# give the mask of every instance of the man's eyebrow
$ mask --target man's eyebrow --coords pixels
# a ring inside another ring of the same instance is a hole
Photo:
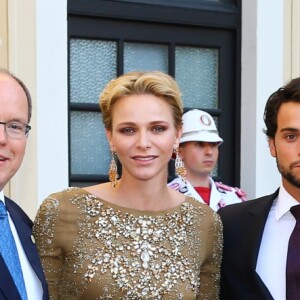
[[[19,118],[13,118],[8,120],[7,119],[6,123],[14,122],[23,123],[27,124],[28,123],[24,122]]]
[[[292,132],[299,132],[300,130],[296,128],[292,127],[285,127],[287,128],[283,128],[279,131],[282,132],[287,132],[285,131]]]

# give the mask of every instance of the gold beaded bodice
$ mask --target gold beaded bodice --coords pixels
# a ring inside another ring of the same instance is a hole
[[[71,188],[59,193],[50,195],[43,203],[38,212],[34,226],[34,233],[49,287],[51,299],[195,299],[218,299],[219,279],[219,271],[222,245],[221,224],[217,215],[208,207],[189,198],[179,206],[169,210],[160,212],[139,211],[118,206],[98,198],[80,188]]]

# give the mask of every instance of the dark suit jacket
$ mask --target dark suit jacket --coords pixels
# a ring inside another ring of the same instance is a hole
[[[9,199],[10,198],[5,197],[6,206],[14,223],[26,255],[33,269],[37,275],[42,284],[43,290],[43,300],[49,299],[48,290],[46,282],[40,261],[36,247],[31,238],[32,228],[33,223],[25,213],[16,203]],[[11,276],[0,253],[0,300],[21,300],[20,296],[15,285]]]
[[[278,189],[274,194],[263,197],[238,204],[229,205],[223,208],[218,211],[221,217],[223,224],[224,243],[222,267],[221,270],[221,300],[272,300],[273,298],[267,288],[258,275],[255,270],[260,246],[266,221],[271,207],[274,200],[278,195]]]

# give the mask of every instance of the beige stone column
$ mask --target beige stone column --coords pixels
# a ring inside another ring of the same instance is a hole
[[[284,28],[285,32],[284,49],[284,81],[286,82],[296,77],[300,77],[300,0],[285,0],[285,17]]]

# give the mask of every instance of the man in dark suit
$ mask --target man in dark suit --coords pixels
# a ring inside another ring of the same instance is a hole
[[[17,78],[5,70],[1,69],[0,72],[0,209],[1,213],[0,228],[0,300],[45,300],[49,298],[47,286],[37,251],[31,234],[32,222],[20,207],[15,202],[4,196],[3,188],[18,170],[24,157],[27,139],[30,128],[28,124],[30,122],[32,106],[29,92],[25,85]],[[13,246],[8,245],[7,241],[13,241]],[[17,259],[12,261],[12,256]]]
[[[219,213],[223,222],[224,232],[224,239],[223,260],[221,274],[221,299],[236,300],[269,300],[300,299],[300,293],[296,297],[291,297],[286,294],[290,288],[286,288],[287,267],[288,252],[290,237],[297,221],[289,209],[299,204],[300,200],[300,78],[296,78],[272,94],[267,101],[264,114],[264,119],[266,127],[265,132],[267,136],[271,155],[275,158],[282,180],[282,184],[274,194],[239,204],[234,204],[221,209]],[[300,286],[300,280],[297,278],[296,285]]]

